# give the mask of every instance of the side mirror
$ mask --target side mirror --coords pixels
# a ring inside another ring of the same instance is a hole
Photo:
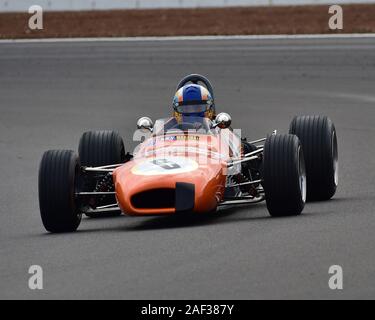
[[[226,129],[230,127],[232,120],[230,115],[226,113],[223,112],[218,114],[215,119],[215,127],[219,127],[221,129]]]
[[[141,117],[137,122],[137,127],[138,129],[149,130],[151,133],[153,130],[153,121],[148,117]]]

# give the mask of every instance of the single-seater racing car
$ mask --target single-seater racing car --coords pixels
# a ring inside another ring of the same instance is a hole
[[[45,228],[51,232],[70,232],[78,229],[82,214],[92,217],[122,213],[134,216],[200,214],[215,212],[221,207],[251,204],[265,200],[270,215],[277,217],[301,214],[307,200],[328,200],[335,194],[338,183],[338,158],[336,130],[332,121],[326,116],[296,116],[291,122],[288,134],[278,134],[276,130],[264,138],[250,141],[240,136],[240,131],[231,128],[231,117],[226,113],[216,114],[214,95],[211,83],[204,76],[193,74],[182,79],[173,100],[173,113],[171,117],[153,122],[147,117],[140,118],[137,123],[137,130],[134,137],[142,141],[133,154],[126,153],[122,139],[117,131],[95,131],[85,132],[80,139],[78,155],[72,150],[50,150],[45,152],[41,161],[39,173],[39,200],[41,217]]]

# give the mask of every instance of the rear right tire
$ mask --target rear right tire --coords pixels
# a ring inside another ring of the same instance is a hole
[[[104,130],[99,131],[89,131],[84,133],[81,138],[79,144],[79,156],[82,166],[95,167],[122,163],[125,162],[125,150],[122,138],[121,137],[118,132],[114,131]]]
[[[79,153],[80,161],[82,166],[93,167],[124,163],[126,158],[123,140],[117,131],[101,130],[99,131],[89,131],[84,133],[81,138],[79,144]],[[118,211],[99,213],[87,213],[84,215],[93,218],[116,216],[122,215],[120,210]],[[103,197],[102,205],[112,204],[117,202],[115,196],[110,195]],[[86,186],[89,190],[93,189],[97,186],[94,184]]]
[[[277,217],[299,215],[303,210],[306,200],[306,181],[305,166],[302,148],[298,137],[294,135],[273,135],[267,138],[264,147],[263,172],[263,185],[265,192],[267,208],[271,216]]]

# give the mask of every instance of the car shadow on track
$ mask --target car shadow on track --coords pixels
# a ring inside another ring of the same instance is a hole
[[[207,225],[213,225],[223,223],[232,223],[243,220],[267,220],[271,218],[264,210],[264,206],[250,208],[248,207],[242,207],[221,209],[220,211],[216,212],[202,214],[190,213],[177,214],[168,216],[160,216],[152,217],[139,223],[126,226],[123,229],[127,231],[141,231],[161,229],[168,229],[196,227]],[[246,218],[244,218],[243,214],[247,214]],[[256,216],[253,215],[257,212]]]
[[[183,228],[188,228],[211,225],[256,221],[268,221],[267,223],[288,219],[302,219],[335,213],[337,211],[316,209],[319,202],[307,203],[304,213],[300,216],[280,217],[271,217],[268,213],[265,203],[251,206],[243,206],[222,208],[218,212],[202,214],[187,213],[164,216],[136,217],[120,216],[115,217],[89,218],[83,219],[82,223],[87,226],[94,223],[95,227],[84,229],[78,229],[77,233],[82,234],[98,232],[144,231]],[[97,227],[97,221],[103,221],[118,222],[117,226],[109,226]],[[335,198],[327,202],[334,204],[347,201],[352,201],[352,199],[340,198]],[[308,208],[309,204],[313,204],[313,208]],[[44,235],[52,235],[49,232]],[[127,221],[125,225],[121,222]]]
[[[268,213],[265,203],[251,206],[246,205],[242,206],[222,208],[217,212],[202,214],[187,213],[164,216],[157,216],[144,218],[144,220],[124,226],[119,227],[117,230],[132,231],[142,231],[162,229],[168,229],[196,227],[207,225],[212,225],[224,223],[234,223],[246,221],[276,221],[288,219],[302,219],[314,216],[335,213],[331,210],[325,210],[324,212],[320,210],[308,210],[309,202],[306,206],[305,213],[299,216],[279,217],[271,217]],[[335,198],[327,202],[336,203],[348,200],[347,199]],[[313,204],[317,204],[320,202],[313,202]],[[131,221],[132,217],[127,218]]]
[[[126,216],[112,217],[107,219],[103,218],[87,218],[82,221],[83,224],[91,223],[95,223],[102,219],[114,221],[115,220],[121,221],[123,218],[128,223],[125,225],[121,223],[118,226],[106,228],[107,227],[99,228],[78,229],[77,233],[88,233],[100,231],[112,231],[116,232],[123,231],[140,231],[183,228],[197,227],[207,225],[213,225],[221,223],[233,223],[246,220],[267,220],[271,218],[268,214],[265,206],[260,204],[260,205],[249,207],[250,206],[233,207],[222,209],[216,212],[200,214],[194,213],[185,213],[161,216],[150,216],[132,217]]]

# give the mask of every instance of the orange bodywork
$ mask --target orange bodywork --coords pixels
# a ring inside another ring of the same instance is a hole
[[[177,211],[172,199],[157,199],[158,190],[167,190],[166,197],[173,197],[177,183],[189,184],[194,186],[194,202],[192,211],[199,213],[208,212],[216,209],[218,204],[223,198],[225,189],[228,157],[220,153],[221,148],[219,136],[198,134],[188,136],[183,134],[169,134],[161,136],[153,136],[141,144],[133,159],[122,166],[117,168],[113,173],[116,195],[120,207],[123,212],[130,215],[164,215],[173,214]],[[154,198],[144,198],[145,201],[134,201],[138,196],[146,193],[156,192]],[[154,200],[156,205],[152,205]]]

